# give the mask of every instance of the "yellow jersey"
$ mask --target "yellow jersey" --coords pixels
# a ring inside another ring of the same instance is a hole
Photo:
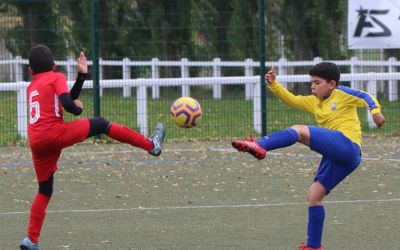
[[[298,95],[294,95],[285,88],[281,86],[277,80],[268,85],[270,91],[287,105],[309,113],[313,114],[319,127],[342,132],[346,137],[361,147],[362,137],[361,127],[357,112],[357,107],[369,107],[371,114],[381,113],[381,106],[375,98],[366,92],[352,89],[351,88],[339,85],[336,89],[334,89],[329,97],[322,99],[320,99],[313,95],[306,96]]]

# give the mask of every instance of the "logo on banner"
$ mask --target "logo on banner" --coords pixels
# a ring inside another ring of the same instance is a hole
[[[384,17],[389,13],[389,9],[384,10],[372,9],[363,9],[361,5],[360,8],[357,10],[358,14],[358,21],[356,29],[354,33],[354,37],[361,37],[364,28],[370,28],[379,29],[379,31],[374,32],[370,32],[365,35],[365,37],[386,37],[391,36],[392,33],[391,30],[379,19]]]
[[[348,45],[350,49],[387,49],[400,48],[400,0],[348,0],[348,21],[347,23]]]

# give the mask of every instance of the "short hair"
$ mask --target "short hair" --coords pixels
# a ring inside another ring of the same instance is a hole
[[[311,76],[315,76],[320,77],[328,81],[334,80],[336,83],[336,85],[339,85],[340,76],[340,72],[336,64],[331,62],[322,62],[315,65],[315,66],[310,69],[309,74]]]
[[[50,71],[52,70],[54,64],[54,60],[53,55],[50,49],[46,46],[42,44],[37,44],[31,48],[29,55],[29,66],[33,71],[34,74]]]

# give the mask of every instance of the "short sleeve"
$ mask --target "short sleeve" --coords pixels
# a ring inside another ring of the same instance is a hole
[[[65,75],[61,73],[56,73],[56,75],[54,83],[55,93],[56,91],[57,96],[59,96],[64,93],[69,93],[69,91]]]

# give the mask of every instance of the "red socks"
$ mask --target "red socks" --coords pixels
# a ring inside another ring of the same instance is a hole
[[[35,197],[31,207],[29,223],[28,232],[28,236],[33,243],[38,243],[38,241],[43,223],[45,217],[46,211],[47,206],[51,198],[47,196],[40,193],[38,193]],[[148,139],[143,135],[127,127],[114,123],[112,123],[110,127],[107,135],[114,139],[123,143],[128,143],[133,146],[141,148],[147,151],[153,150],[154,146],[151,140]]]
[[[149,140],[143,135],[129,128],[112,122],[108,132],[108,136],[120,142],[124,143],[128,143],[132,145],[133,146],[141,148],[147,151],[151,151],[154,147],[153,143]]]
[[[47,206],[50,200],[50,198],[40,193],[38,193],[35,197],[31,207],[29,223],[28,232],[28,236],[31,240],[34,243],[38,243],[38,239],[40,235],[41,230],[45,216]]]

